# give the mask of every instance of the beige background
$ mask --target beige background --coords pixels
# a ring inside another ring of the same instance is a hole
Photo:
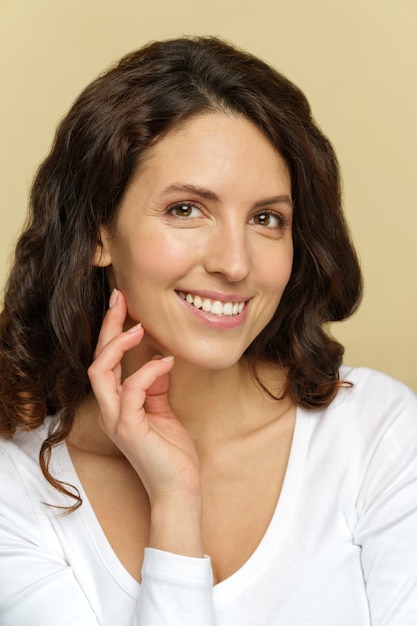
[[[346,210],[362,260],[367,289],[362,307],[353,319],[333,327],[333,332],[346,344],[346,362],[382,369],[405,381],[417,391],[417,370],[415,365],[417,306],[417,209],[416,205],[417,153],[417,0],[217,0],[13,0],[0,0],[0,68],[1,86],[0,109],[0,285],[4,282],[12,245],[24,219],[28,189],[35,169],[48,150],[56,124],[80,90],[110,63],[128,51],[151,40],[187,34],[214,34],[223,36],[267,60],[298,84],[310,99],[317,121],[334,143],[342,167]]]

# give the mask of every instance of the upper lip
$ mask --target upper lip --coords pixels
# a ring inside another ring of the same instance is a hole
[[[237,302],[237,303],[249,301],[250,297],[248,296],[236,294],[225,294],[217,292],[211,291],[202,290],[182,289],[178,289],[175,291],[187,294],[189,293],[194,296],[198,295],[201,299],[207,298],[214,301],[219,301],[223,303],[231,302],[233,303]]]

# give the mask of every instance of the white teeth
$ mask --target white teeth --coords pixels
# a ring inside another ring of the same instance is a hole
[[[218,300],[212,300],[208,298],[202,299],[200,296],[189,293],[182,292],[178,292],[181,298],[185,300],[190,304],[199,309],[203,309],[205,312],[209,312],[215,315],[231,316],[240,314],[243,310],[246,302],[227,302],[223,303]]]
[[[211,306],[211,312],[216,315],[222,315],[223,313],[223,304],[219,301],[214,301]]]
[[[202,305],[202,309],[207,312],[211,312],[212,302],[208,299],[204,299]]]

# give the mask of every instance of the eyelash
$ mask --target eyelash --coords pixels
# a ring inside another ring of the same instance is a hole
[[[192,217],[190,215],[182,214],[175,213],[176,211],[181,210],[187,211],[196,209],[201,215],[202,211],[196,203],[190,202],[181,202],[173,205],[168,208],[167,213],[168,215],[182,219],[187,219]],[[278,222],[278,226],[265,226],[265,228],[271,228],[269,229],[277,228],[282,229],[287,225],[287,221],[282,214],[271,210],[266,210],[258,213],[254,215],[250,218],[249,223],[251,223],[255,218],[260,217],[269,217],[276,218]],[[253,224],[263,227],[263,224]]]

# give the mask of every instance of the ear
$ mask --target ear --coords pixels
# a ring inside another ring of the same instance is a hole
[[[93,256],[92,262],[93,266],[98,267],[109,267],[112,263],[112,258],[110,250],[110,245],[111,238],[109,233],[106,227],[101,227],[99,232],[100,236],[95,249]]]

